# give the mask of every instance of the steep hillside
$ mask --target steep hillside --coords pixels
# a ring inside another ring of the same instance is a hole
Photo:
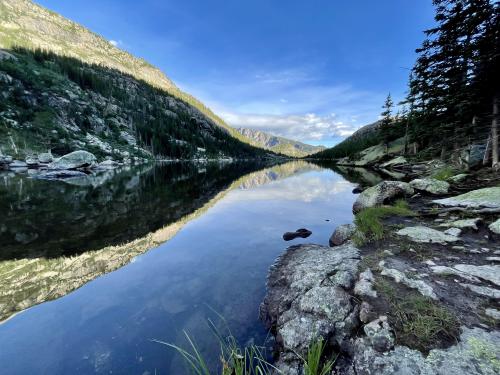
[[[321,151],[311,156],[318,159],[337,159],[347,157],[355,154],[369,147],[379,144],[381,140],[379,135],[380,125],[379,121],[363,126],[350,136],[335,146],[331,148]]]
[[[138,156],[152,155],[170,157],[251,157],[263,155],[262,151],[248,145],[250,141],[226,124],[195,98],[182,92],[157,68],[117,48],[104,39],[81,26],[27,0],[1,0],[0,5],[0,48],[4,49],[0,60],[0,90],[4,99],[0,105],[1,132],[0,149],[20,158],[32,151],[45,151],[49,148],[59,152],[92,146],[107,155],[134,154]]]
[[[253,145],[267,149],[277,153],[280,153],[288,156],[297,157],[303,157],[320,151],[326,148],[322,146],[314,146],[282,137],[277,136],[264,132],[252,129],[242,128],[235,129],[242,134],[242,135],[251,140]]]

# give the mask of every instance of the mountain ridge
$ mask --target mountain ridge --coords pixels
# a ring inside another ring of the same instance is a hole
[[[143,58],[139,58],[115,46],[103,37],[81,25],[35,3],[30,0],[1,0],[0,5],[0,48],[10,49],[16,46],[33,49],[38,48],[54,52],[65,56],[74,57],[88,63],[101,65],[127,73],[139,80],[143,80],[151,85],[162,89],[193,106],[234,137],[246,143],[251,143],[202,103],[191,95],[180,90],[166,74]]]
[[[302,157],[310,155],[325,149],[325,146],[315,146],[283,137],[274,135],[269,133],[258,130],[241,127],[235,129],[247,138],[251,140],[253,145],[260,147],[279,153],[294,157]]]

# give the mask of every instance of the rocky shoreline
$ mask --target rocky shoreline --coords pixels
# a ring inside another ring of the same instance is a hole
[[[384,235],[373,239],[358,225],[340,225],[330,239],[330,247],[308,244],[289,247],[270,269],[267,284],[268,291],[260,309],[260,318],[276,339],[276,367],[284,374],[304,374],[302,364],[311,343],[320,338],[326,341],[325,359],[337,358],[332,374],[366,375],[371,374],[456,374],[498,374],[500,369],[500,189],[498,177],[488,172],[457,173],[445,179],[422,178],[432,170],[416,167],[424,172],[407,182],[397,181],[383,181],[362,191],[352,208],[356,214],[389,206],[397,199],[404,198],[406,207],[401,214],[380,217]]]

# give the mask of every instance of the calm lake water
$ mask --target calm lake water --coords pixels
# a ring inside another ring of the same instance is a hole
[[[352,222],[353,185],[331,169],[300,161],[265,168],[252,164],[201,165],[181,164],[143,167],[106,173],[90,179],[67,182],[38,180],[20,176],[0,175],[0,318],[0,374],[186,374],[183,362],[172,349],[152,341],[154,339],[185,346],[184,330],[194,338],[211,363],[216,363],[218,347],[207,323],[207,318],[216,319],[213,309],[224,316],[229,327],[241,343],[264,343],[267,334],[258,319],[258,307],[264,296],[266,276],[270,265],[291,244],[312,242],[327,245],[329,236],[337,225]],[[282,234],[302,227],[312,230],[312,237],[287,242],[282,241]]]

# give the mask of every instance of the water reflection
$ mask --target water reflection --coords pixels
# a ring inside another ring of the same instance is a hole
[[[293,243],[310,242],[326,244],[334,226],[352,221],[352,185],[332,171],[304,162],[293,162],[253,172],[257,166],[239,166],[231,179],[228,167],[206,167],[207,171],[189,178],[172,172],[168,180],[162,167],[129,174],[125,182],[108,181],[93,189],[105,188],[113,192],[112,197],[131,196],[123,210],[122,230],[127,231],[131,225],[129,240],[82,252],[73,247],[71,256],[55,256],[38,258],[8,259],[0,263],[0,306],[8,305],[11,313],[80,288],[62,298],[29,309],[0,325],[0,360],[6,373],[65,373],[182,374],[182,363],[173,352],[149,340],[153,338],[183,344],[183,329],[196,337],[201,348],[214,365],[217,361],[217,349],[204,320],[212,314],[209,306],[224,315],[234,333],[243,343],[252,339],[261,342],[266,334],[259,323],[257,311],[265,292],[265,278],[269,267],[286,246],[281,237],[283,232],[303,227],[311,228],[313,235],[307,239],[298,239]],[[57,188],[78,197],[81,190],[84,197],[98,199],[103,195],[81,186],[76,190],[69,186]],[[136,187],[147,187],[135,193],[116,194],[134,178]],[[26,185],[34,182],[25,180],[19,197],[33,197],[34,193],[26,195]],[[77,207],[99,205],[80,198]],[[158,199],[146,209],[138,206],[149,199]],[[170,221],[172,211],[181,212],[176,221]],[[82,286],[88,281],[117,268],[119,269]],[[119,235],[119,228],[111,225],[116,234],[105,238],[112,239]],[[213,174],[219,170],[221,181]],[[168,202],[182,202],[170,207]],[[153,217],[145,218],[148,209]]]

